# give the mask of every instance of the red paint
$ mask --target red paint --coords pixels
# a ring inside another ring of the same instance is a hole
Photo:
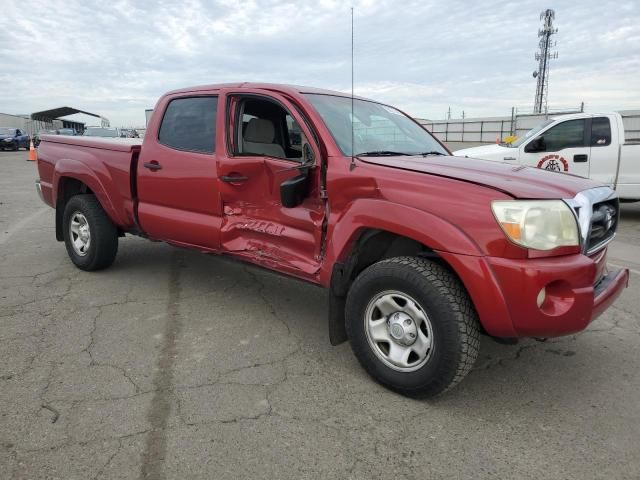
[[[336,93],[269,84],[226,84],[178,90],[164,95],[156,106],[143,143],[75,137],[44,136],[39,149],[38,167],[45,201],[55,207],[61,177],[74,178],[86,184],[97,197],[115,224],[125,231],[142,230],[148,237],[205,251],[230,255],[328,287],[334,263],[347,259],[356,240],[365,229],[386,230],[412,239],[436,251],[460,277],[473,301],[483,326],[489,334],[502,337],[563,335],[583,329],[616,299],[628,280],[628,271],[620,272],[604,291],[594,295],[593,282],[606,266],[605,252],[590,258],[578,253],[574,247],[545,252],[529,251],[508,241],[493,217],[490,207],[491,200],[517,198],[569,198],[596,184],[580,177],[554,175],[541,170],[453,157],[370,157],[357,161],[353,171],[314,108],[306,100],[302,93]],[[289,161],[270,157],[232,156],[228,147],[235,134],[225,106],[241,94],[263,95],[279,102],[292,114],[308,140],[318,163],[326,164],[326,206],[321,190],[321,168],[315,167],[311,174],[310,191],[302,205],[288,210],[280,204],[279,185],[298,174]],[[163,113],[171,99],[198,95],[218,95],[216,153],[208,154],[179,151],[160,144],[156,139]],[[537,293],[546,285],[549,294],[540,309],[536,304]],[[247,181],[228,183],[221,181],[220,176],[247,176]],[[161,171],[144,168],[144,163],[161,163]],[[326,236],[321,228],[326,221]]]

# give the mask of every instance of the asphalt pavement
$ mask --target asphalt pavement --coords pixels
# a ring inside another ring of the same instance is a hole
[[[127,236],[121,240],[115,265],[103,272],[85,273],[73,267],[62,244],[54,240],[54,211],[40,202],[35,190],[36,168],[24,152],[0,152],[0,479],[299,479],[303,478],[600,479],[639,479],[640,469],[640,204],[624,205],[619,235],[610,248],[610,263],[632,267],[631,284],[616,304],[581,334],[542,342],[529,340],[507,347],[484,337],[476,368],[457,388],[434,400],[416,401],[391,393],[369,379],[346,345],[331,347],[327,330],[327,294],[323,289],[226,259]]]

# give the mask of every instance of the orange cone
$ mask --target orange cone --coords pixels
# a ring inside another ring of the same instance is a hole
[[[36,161],[37,159],[36,151],[34,147],[33,140],[31,140],[30,143],[30,147],[29,152],[28,161]]]
[[[496,138],[496,144],[500,144],[500,138],[498,135]]]

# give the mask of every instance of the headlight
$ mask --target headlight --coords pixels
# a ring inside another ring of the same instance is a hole
[[[11,138],[6,138],[2,140],[5,142],[11,142],[14,140]]]
[[[573,213],[568,205],[560,200],[515,200],[513,201],[493,201],[491,205],[494,214],[498,222],[509,239],[515,243],[524,247],[539,250],[549,250],[562,246],[579,246],[578,224]]]

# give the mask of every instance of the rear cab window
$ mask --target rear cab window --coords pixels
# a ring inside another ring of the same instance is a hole
[[[611,128],[609,118],[605,117],[596,117],[592,119],[591,129],[590,144],[592,147],[596,147],[607,146],[611,144]]]
[[[215,153],[216,120],[218,96],[199,96],[195,97],[177,98],[170,101],[165,111],[158,134],[158,143],[174,149],[202,153]]]

